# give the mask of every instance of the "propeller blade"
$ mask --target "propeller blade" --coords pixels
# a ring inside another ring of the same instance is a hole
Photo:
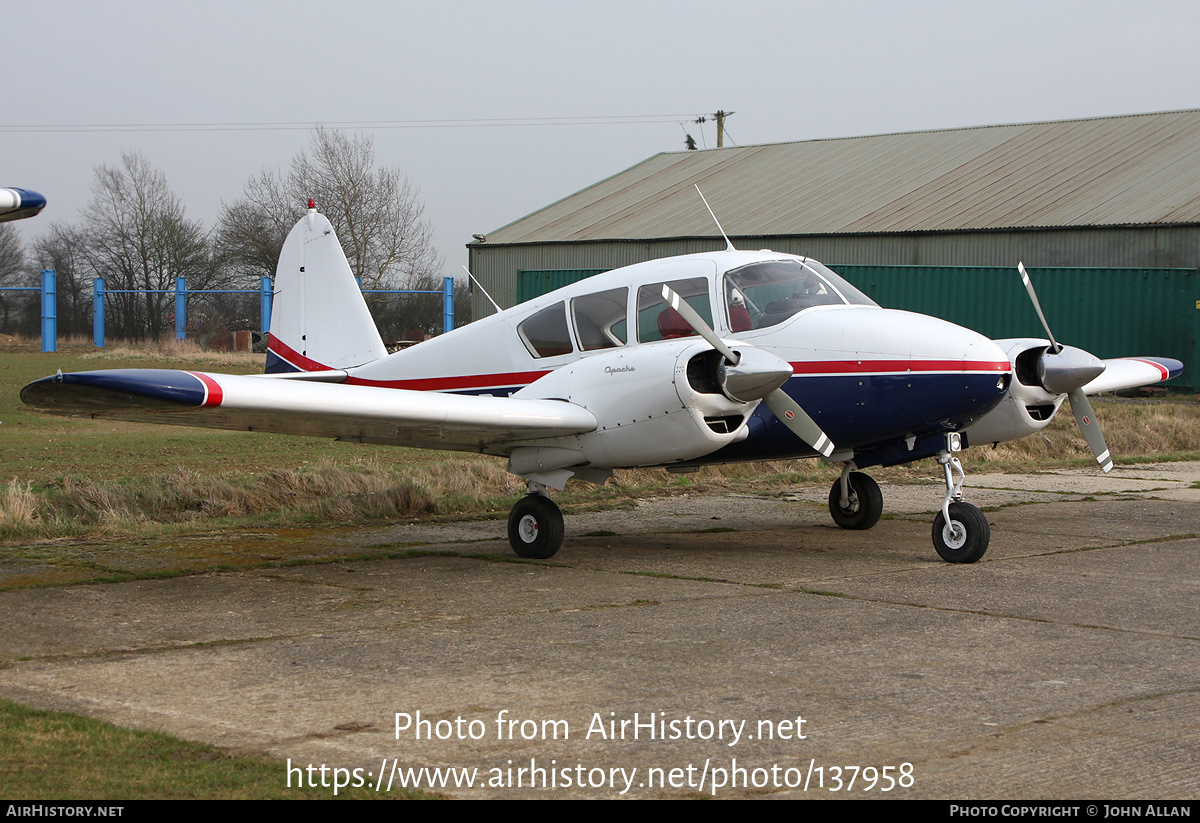
[[[1103,471],[1107,473],[1113,468],[1113,461],[1089,400],[1087,396],[1080,387],[1071,391],[1068,396],[1073,413],[1087,442]]]
[[[1018,267],[1024,285],[1042,325],[1053,348],[1056,353],[1061,352],[1062,348],[1055,339],[1051,331],[1043,312],[1035,290],[1028,274],[1022,262],[1019,262]]]
[[[785,426],[804,442],[811,446],[823,456],[828,457],[834,452],[835,446],[830,439],[811,418],[783,389],[779,387],[764,397],[768,407]]]
[[[722,354],[729,363],[736,365],[740,360],[739,356],[724,343],[706,323],[700,315],[670,287],[664,284],[662,288],[662,296],[671,308],[677,311],[694,330],[716,350]]]
[[[1044,352],[1039,361],[1039,378],[1046,390],[1057,394],[1066,393],[1078,425],[1102,470],[1108,473],[1113,467],[1113,461],[1089,400],[1082,387],[1105,371],[1104,363],[1088,353],[1078,349],[1068,349],[1057,343],[1046,320],[1030,278],[1022,262],[1018,266],[1023,283],[1050,342],[1052,351]]]

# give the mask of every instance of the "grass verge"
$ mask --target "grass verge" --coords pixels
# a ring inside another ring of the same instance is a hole
[[[332,788],[296,787],[289,788],[286,764],[259,755],[237,754],[159,733],[122,729],[111,724],[67,713],[33,709],[0,698],[0,797],[35,801],[176,799],[305,800],[334,798]],[[378,793],[365,787],[349,787],[338,790],[337,799],[413,799],[430,796],[399,790]]]

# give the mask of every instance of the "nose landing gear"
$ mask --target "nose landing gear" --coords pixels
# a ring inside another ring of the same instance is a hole
[[[944,561],[955,563],[972,563],[977,561],[986,553],[990,540],[990,527],[984,514],[974,505],[963,502],[962,487],[965,477],[961,462],[953,453],[961,451],[961,439],[957,433],[946,434],[947,448],[938,454],[937,460],[943,467],[947,491],[940,511],[934,521],[932,535],[935,550]]]

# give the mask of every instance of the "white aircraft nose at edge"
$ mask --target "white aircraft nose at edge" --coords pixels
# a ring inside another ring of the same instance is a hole
[[[1043,430],[1067,397],[1101,468],[1113,465],[1086,395],[1164,381],[1182,372],[1181,362],[1166,358],[1099,359],[1056,342],[1042,318],[1049,339],[995,340],[933,317],[881,308],[817,260],[769,251],[721,251],[654,260],[597,275],[388,356],[332,227],[311,205],[284,243],[277,272],[266,374],[252,376],[140,369],[57,374],[24,387],[24,403],[60,415],[305,435],[423,448],[460,450],[506,456],[509,470],[527,480],[529,493],[512,507],[508,530],[511,546],[521,557],[546,558],[556,554],[564,537],[563,517],[549,494],[573,477],[602,485],[617,467],[657,466],[683,472],[708,463],[815,457],[842,464],[842,473],[828,494],[830,514],[845,529],[870,529],[884,510],[880,488],[861,468],[934,458],[942,465],[947,489],[932,532],[935,549],[947,562],[976,562],[986,550],[991,535],[985,515],[962,498],[961,448],[1015,439]],[[1022,265],[1019,269],[1036,307],[1036,295]]]

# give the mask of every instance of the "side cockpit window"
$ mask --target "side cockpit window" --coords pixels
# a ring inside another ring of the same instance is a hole
[[[620,288],[575,298],[571,302],[571,309],[577,340],[581,350],[590,351],[623,346],[627,341],[627,330],[626,317],[628,298],[628,288]]]
[[[679,312],[668,305],[662,295],[663,282],[641,287],[638,292],[637,316],[639,342],[646,342],[690,336],[696,334]],[[691,279],[670,281],[665,283],[698,312],[708,325],[712,328],[712,313],[709,295],[709,278],[689,278]]]
[[[573,349],[568,330],[566,319],[565,303],[559,302],[532,315],[518,325],[518,332],[524,344],[535,358],[551,357],[571,353]]]

